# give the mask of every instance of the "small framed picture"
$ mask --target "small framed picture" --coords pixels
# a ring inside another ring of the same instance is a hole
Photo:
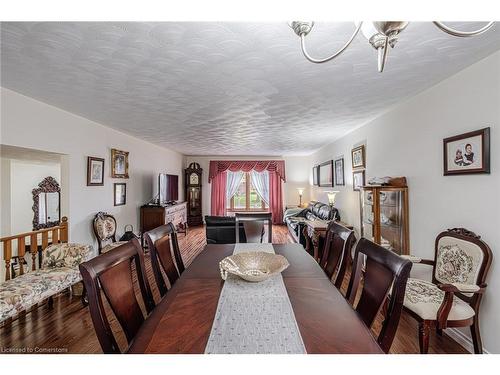
[[[319,165],[319,186],[322,187],[333,187],[334,185],[333,168],[333,162],[334,161],[330,160]]]
[[[345,185],[344,176],[344,158],[340,158],[335,160],[334,164],[335,174],[335,185],[343,186]]]
[[[112,167],[111,176],[114,178],[129,178],[128,171],[129,166],[128,161],[129,152],[119,150],[115,149],[111,149],[111,161]]]
[[[443,145],[444,175],[455,175],[481,173],[490,174],[490,127],[443,139]]]
[[[365,184],[365,171],[363,170],[359,170],[361,171],[353,171],[353,190],[356,191],[360,191],[362,186],[366,185]]]
[[[318,186],[319,186],[319,166],[314,166],[313,169],[313,185]]]
[[[87,186],[104,186],[104,164],[105,160],[103,158],[91,157],[89,155],[87,165]]]
[[[114,206],[118,206],[125,205],[126,203],[126,183],[114,183]]]
[[[351,153],[352,157],[352,167],[353,169],[360,168],[365,168],[365,147],[366,146],[362,145],[352,149]]]

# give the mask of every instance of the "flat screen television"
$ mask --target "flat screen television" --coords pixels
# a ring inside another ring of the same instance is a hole
[[[163,174],[159,174],[158,180],[159,192],[159,204],[165,204],[179,200],[178,199],[178,175],[173,175],[165,174],[161,173]]]

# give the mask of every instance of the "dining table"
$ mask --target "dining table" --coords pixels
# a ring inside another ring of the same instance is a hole
[[[147,318],[128,347],[127,353],[192,354],[204,353],[212,328],[224,282],[221,278],[219,263],[222,259],[233,254],[235,244],[208,244],[183,273],[173,286],[159,302]],[[285,256],[290,266],[281,273],[305,349],[308,354],[373,354],[383,353],[371,332],[345,298],[327,277],[317,262],[298,244],[273,244],[274,253]]]

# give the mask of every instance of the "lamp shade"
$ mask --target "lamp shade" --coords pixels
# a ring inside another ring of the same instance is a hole
[[[328,197],[329,204],[333,206],[335,203],[336,196],[339,191],[327,191],[326,193]]]
[[[300,196],[302,196],[304,192],[305,188],[297,188],[297,190]]]

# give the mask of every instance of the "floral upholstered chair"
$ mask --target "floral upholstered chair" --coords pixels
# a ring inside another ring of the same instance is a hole
[[[454,228],[441,233],[437,236],[435,244],[435,261],[422,259],[412,256],[405,256],[413,262],[433,266],[432,282],[413,278],[409,278],[407,284],[404,303],[404,309],[419,322],[419,341],[421,353],[428,353],[430,327],[436,328],[438,334],[442,334],[442,329],[450,327],[459,327],[470,326],[475,353],[482,353],[482,345],[479,327],[479,309],[482,296],[486,288],[485,280],[492,260],[492,254],[488,245],[482,241],[478,235],[463,228]]]
[[[67,243],[60,243],[49,245],[43,252],[42,268],[24,274],[0,284],[0,322],[13,317],[44,300],[49,299],[49,304],[52,304],[52,297],[77,283],[81,281],[81,275],[79,269],[79,264],[88,260],[93,256],[93,249],[91,245],[86,245]]]
[[[104,253],[114,248],[126,243],[126,241],[116,241],[116,227],[117,229],[116,219],[111,215],[104,212],[100,212],[95,215],[93,222],[94,233],[97,239],[98,243],[98,250],[99,254]]]

